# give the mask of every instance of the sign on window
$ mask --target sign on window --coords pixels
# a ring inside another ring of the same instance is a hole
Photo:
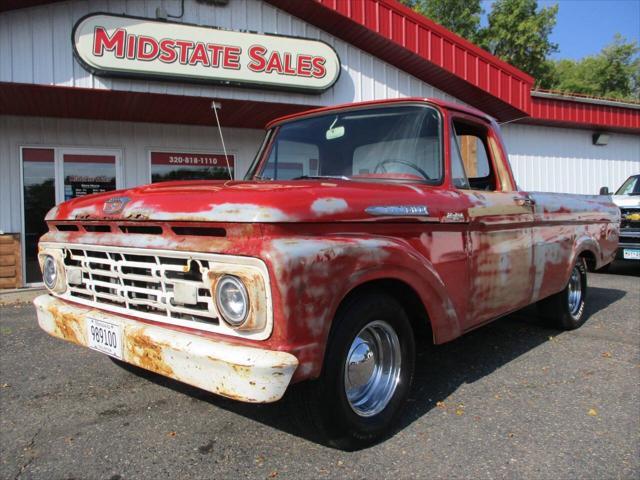
[[[234,155],[228,155],[226,160],[224,154],[214,153],[191,153],[169,152],[151,152],[151,179],[153,183],[157,182],[179,180],[214,180],[233,179],[234,175],[235,159]]]

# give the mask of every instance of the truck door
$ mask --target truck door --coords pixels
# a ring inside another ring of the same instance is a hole
[[[496,147],[495,140],[490,136],[490,125],[472,117],[460,115],[453,118],[450,125],[451,161],[454,185],[467,200],[466,215],[469,221],[468,228],[470,289],[469,312],[462,329],[466,330],[491,319],[527,305],[531,297],[532,279],[532,233],[533,213],[532,202],[525,194],[515,191],[505,191],[505,182],[501,178],[505,173],[504,158],[494,158],[492,151],[497,154],[496,148],[489,148],[490,142]]]

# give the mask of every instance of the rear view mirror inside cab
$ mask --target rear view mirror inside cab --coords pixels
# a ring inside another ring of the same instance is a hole
[[[343,126],[336,126],[338,127],[333,127],[328,130],[327,130],[325,135],[327,140],[331,140],[339,138],[345,135],[345,127]]]

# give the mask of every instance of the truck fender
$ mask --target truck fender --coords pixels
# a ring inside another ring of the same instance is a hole
[[[573,266],[578,258],[580,256],[588,252],[594,256],[596,263],[596,268],[602,264],[602,258],[601,249],[599,243],[591,236],[584,234],[578,236],[576,239],[570,260],[568,263],[564,278],[565,280],[564,284],[566,284],[569,280]]]
[[[335,314],[344,299],[353,289],[375,280],[394,279],[404,282],[417,293],[429,315],[436,343],[441,343],[456,337],[460,332],[458,317],[441,278],[428,260],[407,243],[383,237],[345,235],[327,237],[273,238],[262,255],[271,266],[276,314],[275,330],[286,329],[280,336],[298,345],[297,356],[300,361],[298,378],[312,378],[320,373],[327,340]]]

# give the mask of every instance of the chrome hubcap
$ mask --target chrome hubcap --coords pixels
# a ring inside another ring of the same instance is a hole
[[[393,328],[387,323],[383,321],[374,321],[365,326],[357,335],[351,345],[346,359],[344,381],[347,398],[353,411],[360,416],[369,417],[381,412],[387,405],[395,392],[400,377],[401,365],[401,351],[399,339]]]
[[[574,267],[572,271],[568,286],[568,303],[570,314],[575,315],[579,311],[581,303],[582,295],[582,285],[580,273],[578,268]]]

